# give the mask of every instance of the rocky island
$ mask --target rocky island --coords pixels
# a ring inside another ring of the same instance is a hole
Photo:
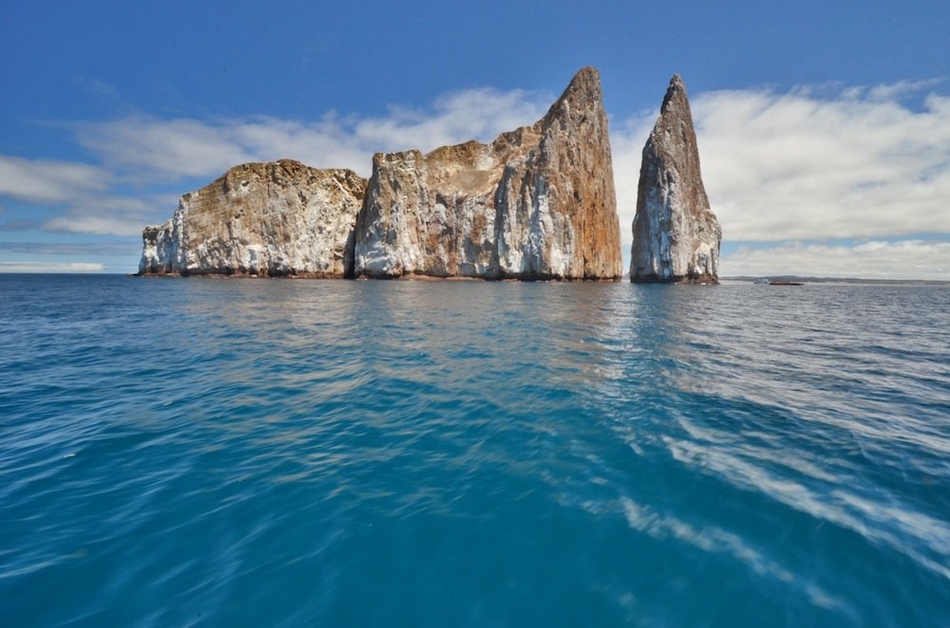
[[[503,133],[490,143],[471,142],[438,148],[425,155],[417,150],[374,155],[369,181],[345,169],[316,169],[292,160],[238,165],[207,186],[182,196],[173,217],[163,225],[145,227],[138,275],[286,276],[324,278],[458,278],[543,280],[620,280],[623,270],[611,151],[599,73],[591,67],[580,70],[544,117],[532,125]],[[643,151],[630,271],[632,282],[717,282],[720,229],[704,191],[693,124],[682,80],[673,76],[660,115]]]
[[[636,212],[633,228],[630,274],[631,281],[643,283],[718,283],[718,270],[721,228],[710,206],[701,177],[699,155],[690,107],[682,79],[676,74],[670,83],[662,104],[660,115],[643,149]]]
[[[503,134],[489,144],[474,142],[439,148],[425,155],[416,150],[374,156],[372,175],[368,182],[347,170],[317,170],[292,161],[238,166],[207,187],[183,196],[172,219],[163,225],[145,228],[139,274],[228,275],[397,278],[410,276],[500,279],[620,279],[623,270],[609,138],[599,75],[592,67],[580,70],[543,119],[532,125]]]

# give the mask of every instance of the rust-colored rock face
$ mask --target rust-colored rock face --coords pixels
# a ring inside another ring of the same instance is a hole
[[[490,144],[474,142],[439,148],[425,155],[417,151],[375,155],[364,206],[357,220],[355,235],[354,270],[357,276],[389,278],[411,276],[541,279],[618,279],[622,274],[619,229],[606,115],[603,108],[599,74],[592,67],[581,70],[542,120],[500,136]]]
[[[146,227],[143,234],[143,254],[139,267],[139,274],[298,276],[315,277],[342,277],[352,269],[352,236],[357,214],[362,204],[367,181],[349,170],[319,170],[291,160],[246,164],[232,168],[222,177],[200,190],[183,195],[172,219],[160,226]]]
[[[721,228],[710,207],[701,176],[697,143],[685,87],[679,76],[674,76],[666,93],[659,118],[644,148],[640,173],[636,213],[634,221],[630,274],[632,282],[695,283],[718,283],[718,267],[721,236]]]

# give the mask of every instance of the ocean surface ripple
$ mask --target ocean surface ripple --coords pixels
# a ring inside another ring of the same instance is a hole
[[[383,282],[260,280],[146,280],[113,276],[0,276],[0,623],[6,626],[331,625],[946,626],[950,613],[950,286],[813,284],[781,288],[737,283],[712,288],[576,283]]]

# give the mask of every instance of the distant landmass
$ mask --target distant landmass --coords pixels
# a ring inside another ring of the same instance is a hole
[[[804,284],[813,283],[839,283],[862,284],[880,284],[884,285],[891,284],[946,285],[950,285],[950,280],[902,279],[873,279],[846,277],[823,277],[790,275],[756,276],[740,275],[742,276],[733,276],[721,277],[721,281],[762,283],[777,282],[800,283]]]

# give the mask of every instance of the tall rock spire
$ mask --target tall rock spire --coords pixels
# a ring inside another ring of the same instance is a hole
[[[699,155],[689,103],[682,79],[676,74],[671,80],[662,105],[660,115],[643,149],[633,233],[630,276],[632,282],[653,283],[718,283],[718,269],[721,229],[715,215],[711,210],[701,177]]]

